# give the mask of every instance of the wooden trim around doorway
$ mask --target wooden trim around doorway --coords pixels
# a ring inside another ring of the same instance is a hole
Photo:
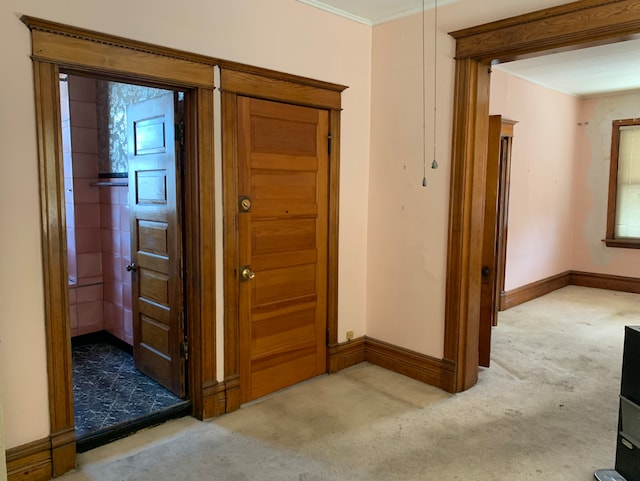
[[[482,174],[485,169],[484,146],[488,121],[489,69],[492,60],[502,61],[536,55],[559,49],[575,49],[585,46],[619,41],[631,34],[640,33],[640,11],[637,0],[584,0],[450,33],[456,39],[456,71],[454,95],[452,162],[450,187],[449,230],[445,324],[444,364],[452,368],[442,384],[455,393],[473,387],[477,380],[478,368],[478,340],[481,269],[480,262],[482,243],[477,231],[482,232],[483,220],[484,190],[477,188],[484,185]]]
[[[221,65],[222,136],[224,140],[222,152],[224,245],[224,379],[226,386],[226,411],[230,412],[239,409],[241,403],[240,394],[239,323],[239,297],[236,270],[239,265],[237,219],[238,212],[237,173],[237,96],[245,96],[329,110],[329,130],[332,140],[332,148],[329,156],[328,243],[327,330],[328,346],[334,345],[337,341],[338,285],[338,238],[340,133],[341,92],[347,87],[334,84],[323,84],[290,77],[276,78],[229,65]],[[326,368],[330,369],[329,353]]]
[[[185,283],[185,311],[189,341],[188,390],[195,417],[202,419],[220,415],[234,405],[239,380],[227,375],[224,383],[217,380],[216,355],[216,270],[214,174],[214,68],[220,65],[235,73],[236,85],[245,85],[239,79],[252,79],[258,83],[252,85],[262,96],[279,97],[278,88],[286,86],[281,100],[323,105],[331,112],[333,139],[339,138],[339,92],[346,87],[131,40],[26,16],[22,20],[31,32],[35,93],[40,192],[45,314],[50,430],[47,447],[50,455],[38,458],[49,464],[51,476],[58,476],[75,467],[76,460],[71,372],[71,357],[66,240],[65,202],[62,164],[59,76],[60,71],[138,84],[183,90],[187,99],[184,180]],[[330,203],[331,230],[336,235],[330,239],[329,252],[336,255],[332,262],[336,270],[330,272],[330,292],[329,328],[335,338],[337,329],[337,190]],[[338,189],[339,148],[331,156],[330,172],[332,189]]]

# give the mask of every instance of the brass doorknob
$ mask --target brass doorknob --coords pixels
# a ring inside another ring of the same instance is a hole
[[[247,281],[251,280],[255,277],[255,273],[252,271],[251,266],[247,265],[248,266],[242,266],[240,270],[240,277],[241,281]]]

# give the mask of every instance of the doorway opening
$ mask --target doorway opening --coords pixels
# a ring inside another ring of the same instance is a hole
[[[60,102],[66,218],[69,312],[71,336],[74,419],[77,450],[82,452],[150,425],[191,412],[191,404],[187,398],[185,369],[186,352],[180,350],[185,334],[182,298],[183,286],[181,217],[181,170],[183,151],[179,133],[183,131],[184,93],[92,77],[60,73]],[[159,115],[158,103],[164,103],[168,118]]]

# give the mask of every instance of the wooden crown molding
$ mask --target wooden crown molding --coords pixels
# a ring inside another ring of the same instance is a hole
[[[38,31],[92,42],[109,46],[129,49],[134,51],[156,55],[161,55],[170,58],[184,60],[211,66],[216,64],[215,59],[202,55],[190,53],[175,49],[159,46],[144,42],[131,40],[126,38],[94,31],[59,23],[25,15],[23,15],[20,20],[32,31]]]
[[[341,110],[341,87],[337,89],[332,84],[330,89],[323,86],[304,84],[299,83],[295,78],[284,75],[277,77],[259,71],[251,72],[246,69],[234,69],[221,64],[221,90],[225,92],[277,101],[285,102],[314,107]]]

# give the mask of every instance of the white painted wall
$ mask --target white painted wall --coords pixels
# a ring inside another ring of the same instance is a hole
[[[339,331],[343,340],[346,330],[354,330],[357,337],[365,333],[365,296],[370,97],[371,28],[291,0],[257,0],[225,1],[185,0],[178,5],[166,0],[113,1],[77,0],[58,2],[47,0],[4,0],[0,5],[0,51],[3,61],[3,76],[0,94],[0,139],[2,147],[2,174],[0,178],[0,218],[4,227],[0,240],[0,355],[0,376],[5,383],[3,402],[6,415],[6,441],[9,448],[46,437],[49,433],[44,322],[36,141],[30,41],[29,31],[18,19],[23,14],[152,43],[350,86],[343,95],[341,159]],[[223,349],[221,336],[217,345],[221,370]]]

